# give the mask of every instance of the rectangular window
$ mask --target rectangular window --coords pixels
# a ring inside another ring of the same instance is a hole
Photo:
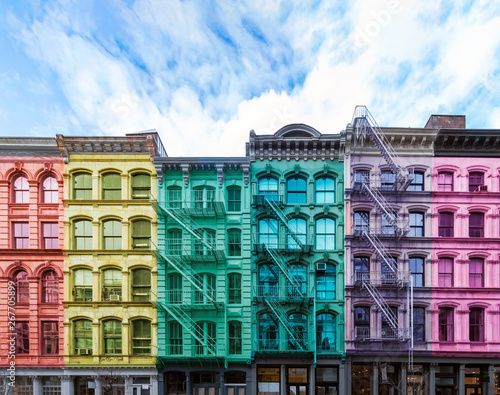
[[[114,320],[110,320],[103,323],[103,336],[104,354],[122,354],[122,326],[120,321]]]
[[[12,223],[13,235],[13,244],[14,248],[19,249],[29,249],[29,222],[16,222]]]
[[[151,223],[147,220],[137,220],[132,223],[132,249],[149,249],[150,244],[151,232]]]
[[[122,292],[121,284],[122,282],[122,275],[120,270],[112,269],[103,271],[103,301],[114,301],[116,302],[121,300]]]
[[[443,287],[453,287],[453,258],[439,258],[438,265],[438,286]]]
[[[92,301],[92,271],[87,269],[81,269],[79,270],[75,270],[74,273],[75,280],[74,281],[75,285],[74,290],[74,301]]]
[[[413,178],[413,179],[408,187],[409,192],[410,191],[424,191],[424,173],[420,172],[415,172]]]
[[[102,199],[107,200],[121,200],[121,175],[112,173],[110,174],[106,174],[102,176]]]
[[[150,195],[151,187],[151,177],[147,174],[137,174],[132,177],[132,199],[149,199]]]
[[[137,269],[132,272],[132,301],[137,302],[145,302],[150,300],[151,284],[151,274],[149,269]]]
[[[180,324],[176,322],[170,322],[169,325],[169,350],[171,355],[182,354],[183,350],[183,337],[182,328]]]
[[[454,213],[450,212],[441,212],[440,214],[439,212],[438,223],[438,236],[441,237],[453,237],[454,233]]]
[[[237,212],[241,211],[241,189],[238,187],[232,187],[227,189],[228,197],[228,211],[231,212]]]
[[[151,325],[150,321],[144,320],[136,320],[132,322],[132,355],[147,355],[151,353]]]
[[[397,329],[393,328],[385,316],[385,314],[382,314],[382,338],[389,338],[394,339],[398,338],[398,333]],[[398,312],[397,307],[390,306],[389,308],[390,314],[394,318],[395,318],[397,324],[398,318]]]
[[[231,322],[228,324],[229,328],[229,354],[242,354],[242,327],[240,322]]]
[[[472,212],[474,213],[470,213],[469,220],[469,237],[484,237],[484,213],[478,212]]]
[[[413,310],[413,335],[414,341],[425,341],[425,308],[421,307],[415,307]]]
[[[228,300],[229,304],[240,304],[241,302],[241,275],[236,273],[233,273],[228,275]]]
[[[424,235],[424,214],[422,213],[410,213],[409,216],[410,222],[410,226],[409,237],[423,237]]]
[[[469,314],[469,337],[471,342],[484,342],[484,309],[480,308],[471,308]]]
[[[454,338],[454,310],[451,308],[439,308],[439,341],[449,342],[453,342]]]
[[[107,250],[116,250],[122,248],[122,225],[120,221],[114,220],[110,220],[103,223],[103,248]]]
[[[59,337],[58,326],[58,322],[42,322],[42,354],[58,354]]]
[[[58,223],[42,223],[42,248],[47,249],[56,249],[59,247],[58,232]]]
[[[239,230],[229,230],[228,233],[228,255],[231,256],[241,256],[241,231]]]
[[[29,322],[23,322],[17,321],[15,325],[16,341],[16,354],[29,354]]]
[[[438,191],[453,191],[453,173],[446,172],[442,172],[438,174]]]
[[[360,307],[355,307],[354,311],[354,315],[355,337],[357,339],[370,339],[370,307],[366,306],[358,306]]]
[[[366,170],[356,170],[354,174],[355,182],[355,183],[359,183],[364,182],[369,183],[370,181],[370,171]]]
[[[484,185],[484,173],[480,172],[470,172],[469,175],[469,191],[472,192],[476,191],[479,187]]]
[[[280,367],[258,367],[257,370],[258,387],[257,390],[259,395],[278,395],[280,392]]]
[[[385,191],[388,191],[393,189],[395,185],[395,175],[390,171],[382,171],[381,176],[381,189]]]
[[[480,258],[471,258],[469,262],[469,287],[474,288],[482,288],[484,285],[484,278],[483,274],[484,268],[484,260]]]
[[[75,249],[81,250],[84,249],[93,249],[92,230],[92,222],[87,220],[81,220],[79,221],[75,221],[74,226],[74,231]]]
[[[414,257],[410,258],[410,262],[409,262],[411,274],[412,274],[413,282],[413,286],[416,287],[423,287],[424,285],[424,258]]]
[[[73,194],[73,199],[86,200],[92,200],[92,175],[85,173],[79,173],[74,175]]]

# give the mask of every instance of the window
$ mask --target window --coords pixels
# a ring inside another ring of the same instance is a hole
[[[42,248],[47,249],[57,249],[59,246],[58,231],[59,233],[58,223],[42,223]]]
[[[265,196],[267,198],[271,198],[278,195],[278,180],[274,178],[268,177],[264,178],[260,178],[258,182],[258,194],[261,195]]]
[[[469,338],[471,342],[484,342],[484,308],[471,308],[469,312]]]
[[[103,248],[106,250],[116,250],[122,248],[122,223],[118,220],[110,220],[103,222]]]
[[[182,303],[183,299],[182,286],[182,276],[179,274],[171,274],[167,276],[168,282],[167,301],[172,304]]]
[[[453,258],[441,257],[443,258],[439,258],[438,265],[438,286],[443,287],[453,287],[454,282],[453,279]]]
[[[356,170],[354,174],[356,183],[360,183],[364,182],[369,183],[370,181],[370,171],[368,170]]]
[[[229,354],[242,354],[242,326],[241,322],[234,321],[228,323],[229,341]]]
[[[424,259],[419,257],[410,257],[409,264],[410,269],[413,280],[413,286],[416,287],[423,287],[424,285]]]
[[[104,354],[122,354],[122,326],[120,321],[116,320],[108,320],[103,322],[103,348]]]
[[[92,237],[92,225],[91,221],[87,220],[80,220],[74,222],[74,227],[75,249],[80,250],[89,250],[93,248]]]
[[[363,231],[367,232],[369,230],[370,220],[370,213],[367,211],[358,211],[354,213],[354,230],[362,232]]]
[[[316,271],[316,296],[318,300],[336,300],[336,274],[335,265],[327,263],[326,266],[325,271]]]
[[[202,256],[203,255],[210,255],[213,253],[211,248],[215,247],[216,236],[216,232],[211,229],[198,229],[194,231],[199,237],[194,240],[194,255]]]
[[[137,220],[132,222],[132,249],[149,249],[151,236],[151,224],[149,220]]]
[[[228,276],[228,304],[240,304],[241,302],[242,291],[241,290],[241,274],[237,273],[229,273]]]
[[[270,264],[264,264],[259,266],[259,286],[258,295],[266,297],[277,297],[279,294],[279,290],[278,286],[279,282],[279,270],[277,266]]]
[[[132,176],[131,185],[132,183],[132,199],[149,199],[151,190],[151,179],[149,174],[136,174]]]
[[[15,325],[15,329],[16,337],[15,335],[16,343],[16,354],[29,354],[29,322],[24,322],[16,321]]]
[[[195,326],[195,332],[198,338],[202,340],[205,343],[201,343],[199,340],[195,339],[195,351],[196,355],[216,355],[216,343],[217,337],[216,324],[212,322],[198,322]]]
[[[58,183],[56,178],[52,176],[47,176],[42,182],[42,203],[58,203]]]
[[[116,269],[109,269],[103,271],[103,301],[117,301],[121,300],[122,291],[121,287],[122,279],[122,275],[120,270]]]
[[[484,237],[484,213],[480,212],[471,212],[469,218],[469,237]]]
[[[321,218],[316,221],[316,249],[320,251],[332,250],[336,250],[335,233],[336,227],[335,220],[328,218]]]
[[[308,326],[307,317],[305,314],[298,313],[294,313],[289,315],[289,320],[291,327],[291,331],[293,334],[293,338],[287,331],[288,339],[288,350],[302,350],[306,349],[306,344],[308,340],[308,335],[307,330]]]
[[[132,355],[147,355],[151,353],[151,322],[147,320],[134,320],[132,323]]]
[[[19,249],[29,249],[29,222],[12,222],[13,236],[13,244],[14,248]]]
[[[19,176],[13,180],[13,194],[12,199],[13,203],[29,203],[29,186],[27,178],[23,176]]]
[[[204,274],[196,274],[194,277],[195,283],[202,289],[195,288],[194,293],[194,303],[199,304],[207,304],[215,300],[216,276],[212,274],[202,273]]]
[[[354,260],[354,265],[355,279],[356,281],[369,280],[370,278],[370,258],[368,257],[364,257],[360,256],[362,257],[355,257]]]
[[[305,245],[307,242],[307,224],[306,220],[299,218],[293,218],[288,221],[288,225],[289,229],[293,232],[294,236],[288,234],[287,243],[289,249],[299,249],[301,245]]]
[[[454,309],[447,307],[439,308],[439,341],[453,342],[454,338]]]
[[[454,213],[452,212],[441,212],[439,213],[438,222],[438,236],[441,237],[453,237],[454,235]]]
[[[423,237],[424,235],[424,214],[422,213],[414,212],[410,212],[409,216],[410,222],[410,227],[409,236],[412,237]]]
[[[92,176],[87,173],[76,173],[73,178],[73,198],[81,200],[92,200]]]
[[[396,257],[388,256],[384,256],[384,259],[381,260],[381,278],[382,284],[393,284],[397,283],[398,279],[397,275],[398,271],[398,263]],[[368,279],[367,275],[365,273],[365,279]]]
[[[414,175],[413,179],[408,187],[409,192],[410,191],[424,191],[424,173],[422,172],[415,172]]]
[[[74,271],[75,281],[74,279],[75,284],[74,291],[74,301],[92,301],[92,271],[88,269],[79,269]]]
[[[279,350],[279,329],[277,325],[277,319],[275,315],[270,313],[262,313],[259,318],[259,350]]]
[[[116,173],[109,173],[102,176],[102,199],[107,200],[117,200],[121,199],[121,175]]]
[[[172,229],[167,232],[167,247],[166,245],[168,255],[181,255],[182,251],[182,231],[179,229]]]
[[[395,185],[395,174],[390,171],[382,171],[381,174],[381,190],[386,191],[393,190]]]
[[[229,230],[228,231],[228,255],[231,256],[241,256],[241,230],[237,229],[231,229]]]
[[[280,392],[280,367],[257,367],[257,386],[259,389],[258,395],[278,395]]]
[[[263,244],[270,248],[277,248],[278,246],[279,235],[278,220],[271,218],[266,218],[259,220],[259,244]]]
[[[58,354],[59,337],[58,326],[58,322],[42,322],[41,326],[42,334],[42,354]]]
[[[392,217],[390,217],[384,213],[381,216],[381,224],[382,226],[381,231],[381,235],[387,237],[392,237],[396,236],[396,232],[397,228],[393,225],[397,222],[397,213],[391,212]]]
[[[398,330],[394,328],[390,325],[389,321],[386,316],[382,312],[381,322],[382,320],[382,333],[381,331],[382,338],[385,338],[394,339],[398,337]],[[395,318],[396,325],[398,322],[398,312],[397,307],[391,306],[389,306],[389,313],[388,313],[394,320]]]
[[[370,306],[357,306],[354,310],[355,339],[365,339],[370,338]]]
[[[132,301],[137,302],[146,302],[150,300],[151,284],[151,273],[149,269],[135,269],[132,273]]]
[[[304,265],[296,264],[288,266],[288,275],[292,280],[293,284],[287,281],[287,296],[290,298],[299,298],[307,296],[307,269]]]
[[[61,395],[61,381],[60,377],[54,376],[45,376],[47,377],[42,377],[42,394],[45,395]],[[16,386],[17,388],[17,384],[16,382]]]
[[[335,181],[333,178],[325,177],[318,177],[315,182],[315,194],[316,204],[332,204],[336,203],[336,191],[335,187],[336,187]]]
[[[484,264],[484,259],[480,258],[471,258],[469,262],[469,287],[474,288],[480,288],[484,286],[484,278],[483,274]]]
[[[335,350],[336,340],[336,326],[335,317],[333,314],[323,313],[317,315],[316,338],[316,342],[317,350],[320,351]]]
[[[42,302],[47,303],[54,303],[58,302],[59,290],[59,283],[57,274],[52,270],[48,270],[43,273],[42,278]]]
[[[75,355],[92,355],[92,322],[89,320],[76,320],[73,325],[74,333],[74,351]]]
[[[169,322],[169,350],[170,354],[174,355],[183,353],[183,332],[181,324],[177,322]]]
[[[16,302],[22,304],[29,303],[29,285],[28,276],[26,271],[18,271],[14,276],[13,280],[15,284]]]
[[[305,179],[300,177],[291,177],[287,179],[287,204],[307,204],[307,183]]]
[[[198,209],[207,208],[212,208],[215,200],[215,189],[207,187],[199,187],[194,190],[194,208]]]
[[[449,172],[439,172],[438,175],[438,191],[453,191],[453,173]]]
[[[228,211],[231,212],[237,212],[241,211],[241,187],[232,186],[228,187],[227,191],[228,199]]]
[[[469,175],[469,191],[473,192],[477,190],[479,186],[485,185],[484,184],[484,173],[480,172],[470,172]]]
[[[182,206],[182,191],[181,187],[175,186],[169,186],[167,190],[167,196],[168,208],[181,208]]]
[[[425,341],[425,308],[421,307],[413,307],[413,341]]]

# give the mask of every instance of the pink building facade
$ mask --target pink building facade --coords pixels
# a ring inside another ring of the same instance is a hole
[[[35,394],[54,393],[60,388],[60,369],[63,365],[64,334],[63,286],[64,259],[63,254],[63,163],[54,139],[36,138],[1,138],[0,143],[0,363],[2,370],[0,378],[0,392],[5,391],[13,381],[7,367],[15,366],[15,386],[18,391],[31,389]]]

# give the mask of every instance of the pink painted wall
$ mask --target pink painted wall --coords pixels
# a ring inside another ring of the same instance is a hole
[[[15,304],[15,321],[29,321],[29,354],[17,354],[15,360],[17,367],[29,366],[52,367],[61,367],[63,363],[64,333],[63,323],[64,313],[62,302],[64,285],[63,281],[64,259],[62,250],[63,246],[63,218],[64,208],[62,203],[63,193],[63,164],[60,157],[30,157],[26,156],[12,157],[2,156],[0,160],[0,366],[7,366],[10,361],[7,357],[8,353],[8,338],[10,331],[7,326],[8,294],[8,283],[18,271],[23,270],[27,272],[29,284],[29,302]],[[41,327],[43,322],[56,322],[59,334],[58,345],[58,353],[42,356]],[[55,271],[59,280],[58,291],[54,296],[55,302],[48,303],[42,301],[42,276],[49,270]],[[58,223],[59,236],[58,249],[44,249],[43,244],[41,224],[45,222]],[[12,222],[27,222],[29,226],[29,249],[14,249]],[[58,197],[55,203],[42,203],[41,184],[48,175],[57,178]],[[12,189],[14,180],[21,175],[28,179],[29,199],[27,203],[14,203]]]
[[[432,304],[433,326],[432,340],[434,354],[441,355],[500,356],[500,271],[500,158],[472,158],[434,157],[433,162],[433,175],[432,234],[433,238],[432,261],[432,274],[433,300]],[[470,308],[484,308],[484,341],[470,342],[469,314]],[[439,341],[440,324],[439,319],[439,309],[444,307],[453,308],[453,341]],[[453,286],[439,286],[439,258],[453,258]],[[483,286],[473,287],[469,278],[469,261],[474,258],[484,259],[483,274]],[[471,212],[484,212],[484,237],[469,237],[469,218]],[[453,237],[439,237],[439,214],[444,211],[453,213]],[[483,172],[487,191],[469,192],[469,173],[475,171]],[[438,173],[447,172],[453,173],[453,191],[444,191],[440,190]]]

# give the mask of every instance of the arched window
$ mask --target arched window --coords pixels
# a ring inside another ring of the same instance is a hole
[[[438,221],[438,236],[441,237],[453,237],[454,235],[454,213],[452,212],[439,212]]]
[[[198,229],[194,231],[201,239],[195,238],[194,241],[194,255],[212,255],[213,253],[212,248],[215,248],[216,234],[215,230],[209,229]]]
[[[357,306],[354,310],[354,314],[355,338],[358,339],[365,339],[370,338],[370,306]]]
[[[398,333],[397,329],[393,328],[389,321],[385,315],[386,314],[382,314],[382,338],[386,338],[395,339],[398,337]],[[398,311],[397,307],[393,306],[389,306],[390,315],[392,315],[395,319],[397,325],[398,319]]]
[[[167,254],[170,255],[181,255],[182,253],[182,230],[178,229],[172,229],[167,232]]]
[[[319,251],[336,250],[335,234],[336,228],[335,220],[330,218],[321,218],[316,221],[316,249]]]
[[[122,226],[121,221],[117,220],[108,220],[103,222],[103,249],[108,250],[117,250],[122,248]]]
[[[307,342],[308,338],[307,329],[308,325],[307,320],[307,316],[304,314],[298,313],[290,314],[289,319],[292,329],[293,337],[288,333],[288,349],[293,350],[305,350],[307,347]]]
[[[259,266],[259,284],[258,295],[266,297],[277,297],[279,294],[279,290],[278,286],[279,282],[279,271],[277,266],[272,264],[264,264]]]
[[[336,300],[336,273],[335,266],[328,263],[324,265],[325,270],[323,271],[317,270],[316,275],[316,296],[318,300]]]
[[[279,328],[277,324],[277,319],[275,315],[271,313],[264,313],[259,316],[259,350],[279,350]]]
[[[268,197],[277,196],[278,194],[278,181],[276,178],[268,177],[263,177],[259,179],[258,184],[258,194],[261,195]]]
[[[92,321],[83,319],[74,321],[73,326],[73,335],[74,355],[92,355]]]
[[[355,281],[360,281],[369,280],[370,278],[370,258],[368,257],[355,257],[354,259],[354,263]]]
[[[288,297],[293,298],[307,297],[307,269],[305,265],[295,264],[288,267],[288,273],[293,282],[287,281],[287,291]]]
[[[413,179],[408,187],[408,191],[424,191],[424,172],[416,171],[415,170]]]
[[[296,176],[292,176],[287,179],[287,204],[307,204],[307,183],[305,178]]]
[[[212,322],[205,321],[203,322],[197,322],[195,326],[195,332],[198,338],[202,340],[203,343],[196,339],[195,340],[195,351],[196,355],[216,355],[217,330],[216,323]]]
[[[76,173],[73,177],[73,198],[81,200],[92,200],[92,176],[88,173]]]
[[[293,238],[289,233],[287,242],[288,244],[288,248],[293,249],[299,249],[300,245],[296,242],[298,241],[301,245],[305,245],[307,242],[307,221],[301,218],[293,218],[288,221],[288,225],[294,234]]]
[[[74,222],[74,245],[75,249],[80,250],[89,250],[93,248],[92,237],[92,222],[89,220],[79,220]]]
[[[182,276],[176,273],[174,274],[169,274],[167,277],[168,290],[167,291],[167,301],[171,304],[175,304],[182,303],[183,299],[182,282]]]
[[[103,349],[104,353],[109,355],[114,354],[122,354],[122,326],[120,321],[116,320],[108,320],[103,322]]]
[[[167,202],[168,208],[181,208],[182,206],[182,191],[181,187],[177,186],[171,186],[167,188]]]
[[[479,190],[479,187],[484,185],[484,173],[482,172],[470,172],[469,175],[469,191],[473,192]]]
[[[367,211],[356,211],[358,212],[354,212],[354,230],[357,231],[367,231],[369,230],[370,222],[370,213]]]
[[[140,319],[132,321],[132,355],[147,355],[151,354],[151,321],[147,320]]]
[[[315,190],[316,204],[333,204],[336,202],[335,189],[335,179],[328,177],[318,177],[315,182]]]
[[[168,332],[169,354],[173,355],[183,354],[183,329],[180,323],[176,322],[170,322],[168,326],[169,334]]]
[[[241,288],[241,274],[237,273],[229,273],[228,276],[228,304],[240,304],[241,302],[242,291]]]
[[[116,269],[108,269],[103,271],[103,300],[116,302],[121,300],[122,292],[122,274],[120,270]]]
[[[215,200],[215,189],[210,187],[198,187],[194,189],[193,194],[194,208],[199,209],[206,208],[212,208]]]
[[[197,288],[194,289],[194,302],[197,304],[207,304],[215,300],[216,276],[212,274],[206,273],[198,274],[194,275],[194,280],[201,290]]]
[[[27,178],[23,176],[19,176],[14,179],[13,184],[13,192],[12,199],[13,203],[29,203],[29,186]]]
[[[121,175],[116,173],[107,173],[102,176],[102,199],[107,200],[121,200]]]
[[[59,283],[57,274],[52,270],[48,270],[43,273],[42,278],[42,302],[47,303],[54,303],[58,302],[59,290]]]
[[[265,218],[260,220],[259,221],[259,233],[258,237],[259,241],[259,244],[263,244],[270,248],[278,248],[279,233],[278,220],[271,218]]]
[[[29,303],[29,286],[28,275],[26,271],[22,270],[15,273],[13,278],[14,284],[15,282],[16,302],[23,304],[25,303]]]
[[[237,321],[232,321],[228,323],[229,343],[229,354],[242,354],[242,326],[241,322]]]
[[[149,174],[144,174],[135,174],[132,176],[132,180],[131,184],[132,188],[132,199],[149,199],[151,190],[151,179]]]
[[[92,286],[92,271],[89,269],[79,269],[74,271],[74,293],[73,291],[75,301],[92,301],[93,297]]]
[[[454,185],[453,180],[453,173],[449,172],[439,172],[438,175],[438,191],[453,191],[454,187],[452,186]]]
[[[336,322],[334,314],[325,313],[317,314],[317,324],[316,343],[318,351],[322,351],[335,350],[336,344]]]
[[[151,222],[148,220],[136,220],[132,222],[132,249],[149,249],[151,236]]]
[[[52,176],[47,176],[42,182],[42,203],[58,203],[58,183],[56,178]]]
[[[132,301],[137,302],[145,302],[150,300],[151,284],[151,273],[149,269],[135,269],[132,273]]]
[[[475,257],[470,259],[469,264],[469,288],[480,288],[484,287],[484,259]]]
[[[484,237],[484,213],[480,212],[471,212],[469,218],[469,237]]]

